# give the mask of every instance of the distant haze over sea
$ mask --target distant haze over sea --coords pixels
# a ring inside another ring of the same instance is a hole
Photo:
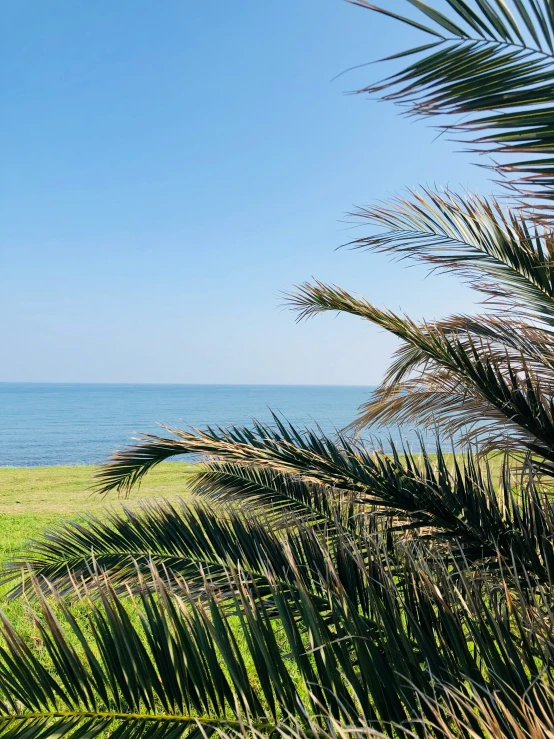
[[[270,408],[299,428],[320,426],[327,434],[343,428],[355,418],[359,406],[370,397],[373,388],[356,386],[200,385],[72,384],[0,383],[0,466],[34,466],[96,464],[102,461],[114,450],[132,442],[133,438],[143,432],[165,435],[158,423],[184,427],[250,425],[253,418],[264,421],[271,420]],[[412,430],[372,430],[386,450],[388,435],[396,441],[404,439],[418,447],[417,437]]]

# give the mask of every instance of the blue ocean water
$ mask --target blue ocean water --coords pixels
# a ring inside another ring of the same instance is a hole
[[[169,425],[203,427],[209,425],[249,425],[253,418],[268,422],[271,418],[270,409],[279,413],[298,427],[314,427],[317,423],[327,434],[343,428],[354,419],[357,409],[371,394],[372,387],[342,386],[185,385],[65,384],[0,383],[0,466],[34,466],[95,464],[101,462],[114,450],[130,443],[141,432],[165,434],[158,424],[163,422]],[[412,442],[416,440],[414,432],[403,430],[402,436]],[[399,431],[393,430],[392,438],[399,440]],[[391,431],[378,433],[384,440]]]

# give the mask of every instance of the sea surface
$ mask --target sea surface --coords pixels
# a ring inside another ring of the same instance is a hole
[[[73,384],[0,383],[0,466],[37,466],[95,464],[103,461],[111,452],[128,444],[142,432],[167,435],[159,423],[183,427],[250,425],[253,418],[269,422],[273,410],[299,428],[313,428],[318,424],[324,432],[331,434],[344,427],[353,420],[360,405],[370,397],[373,387],[345,386],[208,385]],[[386,450],[388,435],[397,441],[402,439],[397,429],[385,429],[378,432],[380,446]],[[412,444],[418,441],[413,431],[402,429],[402,438]]]

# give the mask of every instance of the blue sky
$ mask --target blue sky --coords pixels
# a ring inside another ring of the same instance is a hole
[[[371,384],[378,382],[396,342],[375,328],[349,317],[322,316],[299,326],[280,306],[280,291],[313,276],[361,293],[379,305],[430,318],[458,310],[472,310],[472,295],[450,278],[425,277],[424,270],[390,263],[389,258],[334,249],[349,238],[341,220],[350,207],[390,196],[408,186],[430,183],[490,192],[484,173],[424,123],[404,120],[393,106],[342,93],[375,79],[385,70],[370,66],[331,80],[346,68],[422,42],[418,33],[339,0],[228,1],[144,0],[8,0],[1,5],[0,234],[1,381]]]

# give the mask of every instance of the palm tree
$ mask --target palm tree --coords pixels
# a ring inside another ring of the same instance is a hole
[[[300,319],[328,309],[358,315],[396,334],[403,342],[379,389],[363,408],[354,426],[412,422],[439,430],[436,454],[393,448],[391,455],[372,451],[345,432],[334,438],[294,428],[279,419],[247,429],[168,430],[169,437],[145,436],[139,444],[115,454],[98,473],[98,491],[128,493],[154,465],[179,454],[204,454],[205,462],[189,477],[196,503],[158,503],[61,525],[33,544],[3,571],[14,597],[32,596],[43,651],[37,653],[4,618],[0,651],[0,721],[4,737],[168,737],[196,735],[363,733],[367,736],[472,736],[547,737],[554,724],[554,616],[554,509],[548,487],[554,475],[554,274],[551,263],[552,238],[554,109],[550,101],[554,75],[554,7],[549,0],[448,0],[448,16],[417,0],[408,0],[416,16],[407,18],[361,1],[356,4],[409,24],[430,37],[430,42],[395,55],[405,69],[362,90],[405,105],[409,114],[465,116],[448,129],[503,161],[492,164],[515,201],[510,209],[500,201],[428,190],[353,215],[382,229],[353,242],[353,247],[389,252],[458,273],[486,297],[486,313],[419,324],[320,281],[302,285],[288,298]],[[482,454],[505,451],[500,486]],[[455,457],[442,452],[454,435],[467,448]]]

